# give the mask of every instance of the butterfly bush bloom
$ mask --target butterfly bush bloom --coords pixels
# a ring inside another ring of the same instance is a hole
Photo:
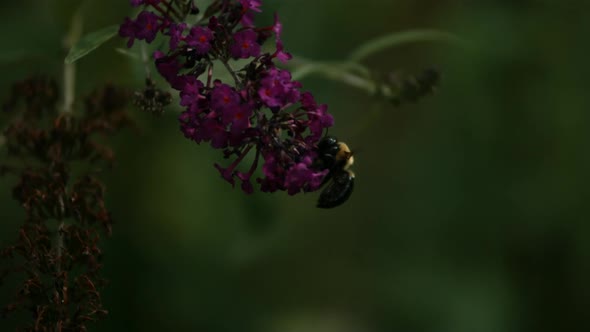
[[[206,54],[211,48],[211,42],[213,38],[213,32],[209,28],[205,27],[196,26],[191,29],[189,34],[186,38],[186,44],[194,49],[197,54],[202,55]]]
[[[252,57],[257,57],[260,53],[260,45],[256,42],[258,35],[255,31],[251,30],[244,30],[246,31],[241,31],[234,34],[234,42],[230,50],[231,53],[234,58],[241,58],[246,59]]]
[[[132,7],[143,6],[142,10],[135,19],[126,18],[120,27],[119,35],[128,39],[128,47],[137,39],[150,43],[160,34],[169,49],[155,52],[154,59],[157,70],[173,89],[178,90],[183,111],[179,116],[180,128],[185,137],[197,143],[208,142],[213,148],[222,150],[227,163],[216,163],[215,167],[226,181],[233,185],[239,184],[244,192],[253,193],[255,182],[263,192],[285,191],[291,195],[318,190],[329,170],[317,167],[317,146],[325,130],[333,125],[334,120],[327,110],[327,105],[317,104],[311,92],[302,91],[302,84],[293,80],[290,71],[276,67],[275,59],[286,63],[292,56],[285,51],[281,36],[283,26],[276,14],[272,25],[259,27],[254,24],[255,14],[261,11],[262,2],[258,0],[216,0],[205,10],[198,9],[198,2],[166,0],[130,0]],[[225,67],[232,75],[228,82],[213,78],[213,66]],[[275,51],[262,54],[262,44],[274,35]],[[246,60],[246,64],[238,70],[231,69],[232,59]],[[249,154],[253,155],[250,165],[243,165]]]

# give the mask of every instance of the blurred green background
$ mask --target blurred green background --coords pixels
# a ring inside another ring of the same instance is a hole
[[[322,102],[328,103],[337,121],[332,133],[356,149],[356,190],[349,202],[333,211],[314,208],[317,193],[290,197],[283,193],[246,195],[225,183],[211,165],[222,160],[219,152],[183,139],[173,110],[159,119],[132,110],[142,132],[127,131],[114,138],[119,163],[107,176],[108,202],[116,221],[113,237],[104,241],[104,276],[111,282],[102,294],[109,318],[92,327],[91,331],[316,332],[383,332],[590,331],[590,160],[589,156],[590,110],[588,44],[590,1],[332,0],[266,1],[260,22],[272,22],[272,12],[278,11],[284,24],[284,41],[289,52],[317,60],[340,60],[369,38],[412,28],[435,28],[456,34],[476,47],[463,48],[441,43],[416,43],[378,53],[365,61],[377,74],[400,70],[410,72],[434,65],[444,76],[438,93],[417,104],[397,109],[348,86],[316,76],[304,78],[303,83]],[[61,76],[63,54],[61,43],[77,1],[0,1],[0,39],[4,42],[0,55],[0,96],[5,97],[12,82],[38,72]],[[108,81],[139,87],[144,79],[141,67],[113,50],[125,43],[115,39],[79,62],[78,93],[88,92],[95,85]],[[0,178],[0,245],[6,245],[16,238],[16,229],[25,215],[9,195],[15,178]],[[83,22],[86,33],[117,22],[131,12],[127,0],[92,1]],[[6,303],[12,289],[0,289],[0,302]],[[14,321],[0,321],[1,331],[11,331]]]

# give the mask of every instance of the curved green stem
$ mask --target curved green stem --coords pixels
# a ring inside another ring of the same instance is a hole
[[[349,59],[354,62],[359,62],[371,55],[385,49],[409,43],[427,41],[444,42],[460,44],[464,44],[464,41],[452,34],[446,32],[430,29],[420,29],[416,30],[413,30],[398,32],[378,37],[365,43],[350,54]]]
[[[375,83],[370,78],[370,70],[362,64],[350,61],[338,62],[316,62],[297,56],[290,62],[295,67],[292,71],[292,80],[300,80],[312,74],[319,74],[329,79],[341,82],[348,85],[365,91],[370,94],[374,93],[376,89]]]
[[[348,70],[352,71],[361,76],[366,78],[370,77],[370,73],[369,69],[365,66],[357,62],[351,61],[336,61],[324,62],[314,61],[301,56],[297,55],[289,62],[288,66],[293,68],[293,73],[294,79],[301,79],[311,73],[316,72],[318,67],[336,67],[340,68],[344,70]]]
[[[351,66],[345,66],[342,64],[318,63],[306,63],[293,70],[292,75],[293,80],[300,80],[305,77],[312,74],[320,74],[329,79],[341,82],[353,87],[363,90],[370,94],[374,93],[376,90],[376,84],[368,78],[368,71],[362,70],[362,73],[367,75],[359,75],[351,72]]]

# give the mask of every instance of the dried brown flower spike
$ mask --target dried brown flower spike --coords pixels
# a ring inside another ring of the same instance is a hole
[[[57,109],[57,84],[51,79],[36,77],[14,84],[10,98],[3,108],[12,121],[4,132],[7,155],[2,160],[2,172],[19,176],[19,181],[13,189],[13,196],[25,210],[26,217],[18,232],[15,244],[1,251],[3,267],[0,278],[15,274],[22,277],[22,283],[16,293],[13,302],[5,306],[1,313],[6,314],[15,311],[30,311],[34,320],[21,326],[23,331],[84,331],[88,322],[96,321],[107,314],[101,303],[100,288],[106,283],[99,275],[102,253],[99,245],[102,234],[111,234],[112,218],[104,203],[105,187],[96,175],[101,163],[112,163],[113,151],[95,140],[97,134],[109,133],[131,123],[124,111],[130,94],[111,85],[95,91],[84,100],[84,112],[60,114]],[[81,173],[72,174],[71,162],[84,162],[85,168]]]

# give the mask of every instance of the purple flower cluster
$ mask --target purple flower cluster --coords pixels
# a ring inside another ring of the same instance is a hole
[[[120,35],[127,38],[130,47],[136,39],[150,43],[159,35],[168,40],[168,52],[158,51],[154,54],[156,68],[169,84],[180,93],[180,105],[185,108],[179,118],[181,129],[185,137],[198,143],[209,142],[212,147],[223,151],[225,158],[234,160],[226,167],[215,164],[224,179],[233,185],[238,181],[246,194],[254,191],[252,179],[259,163],[262,162],[261,176],[255,178],[263,192],[287,191],[290,195],[317,190],[329,170],[317,166],[317,146],[326,128],[333,125],[334,119],[327,111],[327,106],[317,104],[311,93],[302,91],[302,84],[292,80],[290,72],[276,67],[274,61],[287,62],[292,56],[284,50],[281,39],[282,25],[276,15],[273,26],[254,27],[254,19],[261,6],[261,0],[215,0],[205,11],[199,11],[193,1],[155,0],[131,0],[133,6],[143,5],[144,9],[134,20],[127,18],[120,28]],[[213,78],[213,66],[223,66],[230,72],[233,82],[224,82]],[[262,44],[274,35],[276,51],[262,54]],[[254,154],[252,164],[243,171],[239,166],[250,152]],[[247,64],[237,71],[231,68],[232,60],[248,59]],[[200,16],[194,16],[197,12],[205,13]]]

